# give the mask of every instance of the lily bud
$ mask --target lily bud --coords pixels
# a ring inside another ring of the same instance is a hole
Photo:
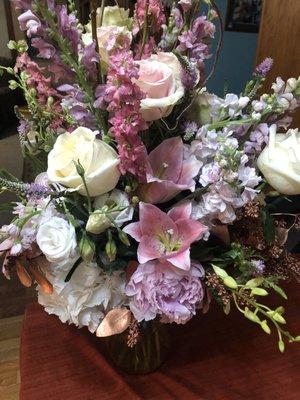
[[[230,288],[231,289],[237,289],[238,287],[237,283],[234,278],[230,277],[232,276],[228,276],[223,279],[223,281],[224,285]]]
[[[265,320],[261,322],[261,326],[264,331],[268,334],[271,334],[271,330],[269,326],[268,325],[266,320]]]
[[[278,346],[281,353],[283,353],[285,349],[285,345],[283,341],[281,339],[278,343]]]

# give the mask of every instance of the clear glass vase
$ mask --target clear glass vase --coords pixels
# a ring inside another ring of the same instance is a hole
[[[159,322],[158,320],[153,320],[155,321],[144,322],[139,325],[139,335],[136,344],[131,347],[128,344],[128,330],[127,330],[121,334],[115,335],[105,338],[105,351],[107,356],[115,366],[119,368],[123,371],[132,374],[146,374],[154,371],[159,368],[166,358],[170,347],[170,340],[168,332],[168,326]]]

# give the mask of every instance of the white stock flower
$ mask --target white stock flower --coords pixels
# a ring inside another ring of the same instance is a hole
[[[276,126],[275,124],[270,127],[270,133],[269,142],[258,158],[257,163],[258,167],[270,185],[279,192],[283,194],[292,195],[300,194],[300,132],[296,129],[291,129],[285,134],[276,133]]]
[[[57,216],[45,220],[38,228],[36,236],[36,240],[40,249],[47,259],[49,261],[53,263],[64,263],[77,256],[77,245],[75,229],[69,222]]]
[[[97,139],[95,133],[88,128],[80,127],[69,133],[65,133],[58,136],[53,148],[48,156],[48,169],[47,171],[50,182],[59,183],[69,188],[76,189],[81,195],[87,195],[81,178],[77,171],[75,163],[80,162],[85,172],[85,178],[89,193],[93,197],[101,195],[114,189],[119,179],[120,175],[118,167],[119,162],[118,155],[114,149],[102,140]]]

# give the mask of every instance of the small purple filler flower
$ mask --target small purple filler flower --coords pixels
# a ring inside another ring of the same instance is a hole
[[[273,63],[273,59],[269,57],[270,58],[265,58],[262,63],[257,66],[254,72],[255,75],[260,75],[264,77],[265,77],[272,67]]]
[[[176,268],[167,262],[163,262],[155,261],[150,261],[144,264],[140,264],[132,276],[126,287],[126,294],[131,297],[132,296],[129,306],[135,317],[139,322],[143,320],[150,321],[160,314],[165,322],[175,322],[179,324],[184,324],[195,315],[197,306],[203,300],[204,292],[201,279],[204,275],[204,270],[200,265],[194,266],[188,271],[184,271]]]

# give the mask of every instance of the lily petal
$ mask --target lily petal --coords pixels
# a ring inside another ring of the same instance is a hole
[[[191,266],[190,254],[190,250],[189,248],[184,251],[174,256],[167,259],[168,261],[176,267],[187,271],[188,270],[189,270]]]
[[[157,239],[153,237],[145,236],[144,235],[138,247],[137,254],[139,263],[143,264],[150,260],[156,259],[160,257],[163,253],[164,249],[164,247],[161,242]]]

